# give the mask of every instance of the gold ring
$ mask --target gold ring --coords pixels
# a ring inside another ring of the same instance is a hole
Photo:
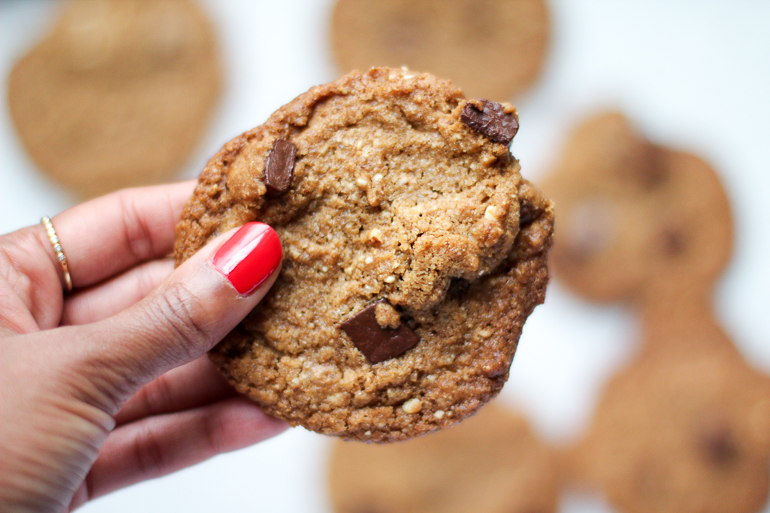
[[[41,222],[45,228],[48,238],[52,245],[62,269],[66,292],[71,292],[73,288],[71,276],[69,270],[68,262],[52,222],[48,216],[41,217]]]

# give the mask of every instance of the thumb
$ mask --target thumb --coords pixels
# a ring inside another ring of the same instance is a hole
[[[155,291],[141,301],[113,317],[91,325],[88,333],[81,335],[89,349],[87,353],[97,360],[93,365],[85,364],[86,371],[106,372],[95,380],[106,396],[106,410],[116,410],[143,386],[170,369],[194,360],[213,347],[259,303],[276,279],[282,256],[280,240],[274,230],[266,224],[253,222],[218,237],[177,268]]]

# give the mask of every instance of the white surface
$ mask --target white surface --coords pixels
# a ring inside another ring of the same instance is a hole
[[[718,312],[729,333],[754,364],[770,372],[770,326],[765,320],[770,309],[770,226],[770,201],[765,200],[770,186],[770,30],[770,1],[698,0],[552,0],[556,36],[545,76],[533,93],[518,101],[522,128],[512,147],[527,176],[536,180],[552,165],[571,126],[599,107],[620,107],[655,141],[696,152],[714,164],[720,172],[733,202],[738,235],[735,258],[718,291]],[[337,77],[328,53],[326,34],[331,0],[236,1],[210,0],[206,4],[219,25],[230,83],[208,136],[181,174],[194,177],[208,158],[228,139],[262,122],[271,112],[310,86]],[[600,308],[582,303],[556,285],[527,324],[503,399],[528,410],[541,433],[558,444],[569,440],[586,421],[604,379],[635,352],[635,319],[619,308]],[[220,457],[185,471],[112,494],[83,507],[83,512],[266,511],[317,513],[330,511],[324,485],[325,454],[328,439],[297,429],[258,446]],[[42,214],[52,215],[72,204],[72,198],[38,172],[20,147],[3,101],[0,114],[0,234],[38,221]],[[40,36],[57,5],[51,1],[0,2],[0,63],[4,81],[14,61]],[[609,511],[596,500],[566,495],[562,511],[581,513]]]

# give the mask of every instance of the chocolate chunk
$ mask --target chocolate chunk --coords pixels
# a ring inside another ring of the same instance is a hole
[[[684,253],[686,246],[685,238],[681,230],[671,227],[666,227],[661,233],[661,242],[663,251],[666,256],[673,257]]]
[[[379,302],[391,306],[386,300],[381,300],[364,309],[340,325],[341,329],[348,335],[354,344],[372,365],[395,357],[403,353],[418,343],[420,339],[403,321],[398,328],[394,329],[381,327],[377,322],[376,313],[376,307]]]
[[[665,183],[669,175],[669,171],[667,165],[668,150],[658,146],[647,144],[643,152],[637,155],[635,160],[627,163],[619,169],[624,176],[624,178],[638,184],[645,190],[653,190]]]
[[[720,422],[712,422],[702,427],[700,435],[700,443],[702,448],[710,460],[717,465],[725,465],[730,463],[738,456],[738,449],[729,425],[724,421]]]
[[[511,143],[519,128],[517,116],[513,113],[505,113],[503,105],[483,99],[469,101],[463,108],[461,114],[461,120],[469,127],[488,137],[494,141],[507,145]],[[481,111],[476,104],[480,104],[484,108]]]
[[[543,210],[538,208],[535,206],[528,203],[522,202],[520,206],[519,222],[520,226],[525,226],[529,224],[539,217],[543,214]]]
[[[295,145],[290,141],[285,139],[277,139],[274,143],[272,148],[266,159],[265,174],[265,183],[267,190],[267,195],[271,197],[281,196],[289,190],[292,180],[297,149]]]

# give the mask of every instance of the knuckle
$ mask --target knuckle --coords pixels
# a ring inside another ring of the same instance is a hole
[[[149,427],[144,427],[137,435],[134,440],[133,447],[133,458],[136,464],[139,475],[149,478],[156,477],[163,474],[163,470],[166,465],[166,461],[164,447],[155,431]]]
[[[209,453],[213,455],[218,454],[224,451],[222,440],[222,434],[225,430],[221,417],[217,415],[205,415],[202,419],[203,442],[207,448]]]
[[[202,299],[193,293],[186,287],[179,283],[170,283],[162,292],[156,302],[159,321],[166,326],[173,338],[179,341],[192,350],[205,344],[210,338],[210,328],[198,319],[205,310]]]
[[[174,394],[172,388],[166,375],[162,375],[150,384],[142,388],[138,394],[137,399],[140,403],[143,410],[150,412],[152,414],[165,411],[172,407]]]
[[[135,202],[135,196],[132,189],[125,189],[115,193],[120,206],[120,210],[123,214],[123,236],[125,241],[125,245],[133,257],[138,261],[144,261],[149,259],[154,254],[152,232],[145,218],[140,213]]]

